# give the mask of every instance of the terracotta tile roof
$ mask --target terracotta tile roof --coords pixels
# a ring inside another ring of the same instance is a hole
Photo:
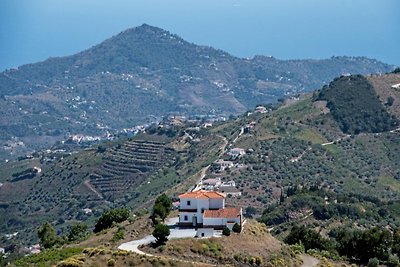
[[[224,195],[221,194],[217,192],[213,191],[197,190],[199,191],[195,191],[186,193],[179,195],[179,198],[195,198],[199,199],[216,198],[225,198]]]
[[[213,210],[205,210],[204,213],[204,218],[234,218],[239,217],[241,213],[241,209],[237,208],[223,208],[225,209]]]

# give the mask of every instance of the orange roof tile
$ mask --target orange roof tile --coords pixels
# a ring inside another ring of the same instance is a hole
[[[225,198],[223,194],[213,191],[197,190],[199,191],[195,191],[186,193],[179,195],[179,198],[196,198],[200,199],[213,198]]]
[[[237,208],[223,208],[225,209],[213,210],[205,210],[203,216],[206,218],[235,218],[240,216],[241,214],[241,209]]]

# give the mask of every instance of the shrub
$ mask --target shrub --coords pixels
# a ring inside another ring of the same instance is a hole
[[[115,241],[122,240],[124,238],[125,234],[125,230],[122,228],[121,228],[116,231],[118,232],[116,232],[111,240],[113,242],[117,242]]]
[[[83,223],[76,223],[78,224],[71,225],[69,229],[68,238],[69,241],[76,241],[84,239],[88,234],[87,227],[87,225]]]
[[[388,259],[386,264],[388,265],[386,266],[392,267],[396,267],[400,266],[399,257],[395,255],[391,254]]]
[[[229,228],[228,227],[224,227],[223,232],[222,230],[222,234],[226,236],[230,236],[231,232]]]
[[[94,231],[96,233],[108,228],[110,228],[113,224],[114,223],[119,223],[124,221],[128,219],[129,217],[129,210],[125,208],[115,208],[117,209],[112,209],[102,214],[95,226]]]
[[[107,266],[111,267],[115,266],[115,260],[111,258],[107,260]]]
[[[237,223],[235,223],[232,229],[232,231],[236,233],[240,233],[242,229],[241,230],[241,225],[240,225]]]
[[[376,258],[373,258],[369,259],[367,266],[370,267],[377,267],[379,264],[379,260]]]

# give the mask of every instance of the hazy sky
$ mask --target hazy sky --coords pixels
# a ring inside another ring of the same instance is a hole
[[[195,0],[114,0],[110,1],[96,0],[0,0],[0,71],[9,68],[46,59],[51,56],[69,55],[90,47],[128,28],[140,25],[144,23],[163,28],[179,35],[190,42],[213,46],[240,57],[251,57],[257,54],[268,55],[283,59],[314,58],[326,58],[334,55],[365,56],[378,59],[387,63],[400,65],[400,0]]]

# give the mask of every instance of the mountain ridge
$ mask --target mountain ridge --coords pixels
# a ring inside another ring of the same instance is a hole
[[[13,157],[34,151],[63,140],[71,134],[93,135],[98,136],[134,126],[159,121],[166,116],[174,114],[190,116],[196,115],[224,117],[240,114],[258,104],[274,102],[280,98],[319,88],[337,76],[348,73],[378,73],[390,71],[395,67],[377,61],[359,57],[335,57],[323,60],[282,60],[259,56],[249,59],[237,58],[223,51],[207,46],[198,46],[162,29],[145,24],[126,30],[90,48],[71,56],[52,58],[42,62],[24,65],[17,69],[0,72],[0,123],[1,143],[0,158]],[[23,146],[15,145],[19,142],[23,142]]]

